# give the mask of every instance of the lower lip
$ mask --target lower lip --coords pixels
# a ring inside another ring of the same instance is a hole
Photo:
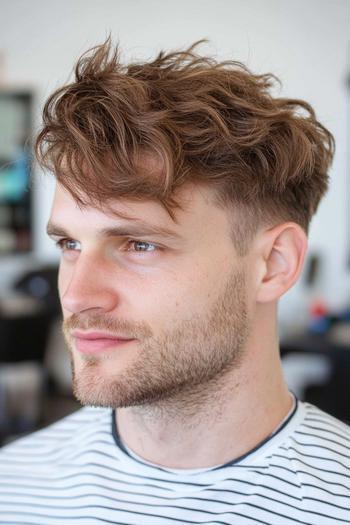
[[[87,354],[96,354],[119,347],[133,341],[133,339],[128,340],[114,339],[107,338],[95,339],[86,339],[75,337],[76,348],[80,353]]]

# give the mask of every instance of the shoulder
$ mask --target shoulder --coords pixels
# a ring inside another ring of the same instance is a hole
[[[89,407],[85,407],[78,410],[72,414],[40,430],[14,441],[0,449],[0,462],[6,457],[17,457],[23,454],[28,454],[29,450],[34,453],[36,449],[42,453],[49,452],[51,449],[56,451],[68,445],[71,447],[73,442],[79,437],[82,442],[90,433],[103,432],[111,432],[111,411],[107,409]]]
[[[347,488],[346,493],[350,496],[350,427],[346,424],[314,406],[308,403],[299,403],[299,409],[303,415],[298,424],[280,447],[280,459],[284,458],[285,460],[298,476],[300,484],[305,486],[322,485],[326,483],[335,484],[340,487]]]
[[[350,450],[350,426],[316,407],[308,403],[302,403],[304,412],[304,416],[300,424],[291,435],[289,441],[289,446],[295,448],[301,453],[307,454],[307,451],[315,448],[319,451],[318,459],[337,460],[341,461],[342,457],[347,467],[350,468],[349,456]]]
[[[349,426],[310,404],[298,401],[297,409],[292,417],[278,435],[267,444],[266,463],[259,476],[260,480],[265,476],[264,484],[269,490],[275,490],[277,500],[288,503],[288,507],[298,519],[292,520],[304,523],[350,523],[350,511],[349,507],[350,491],[350,430]]]

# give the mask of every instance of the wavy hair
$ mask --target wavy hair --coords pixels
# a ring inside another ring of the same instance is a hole
[[[57,179],[81,205],[92,204],[103,208],[116,197],[159,200],[170,213],[182,203],[177,199],[177,190],[187,182],[203,183],[213,188],[217,203],[222,206],[232,204],[233,213],[238,210],[242,218],[233,225],[233,237],[239,252],[244,253],[248,240],[260,224],[288,220],[296,222],[307,232],[310,221],[328,185],[328,172],[334,150],[334,140],[331,134],[317,119],[311,106],[303,100],[273,97],[271,90],[278,79],[272,74],[254,74],[239,61],[219,61],[197,53],[198,42],[186,50],[159,54],[154,60],[122,64],[117,47],[109,40],[84,53],[77,62],[74,81],[54,92],[46,102],[43,113],[43,126],[36,140],[36,155],[40,164],[54,173]]]

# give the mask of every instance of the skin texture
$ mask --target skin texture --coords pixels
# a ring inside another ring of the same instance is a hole
[[[222,464],[248,452],[275,429],[291,407],[291,399],[283,379],[278,350],[277,317],[277,300],[296,280],[300,272],[306,247],[306,237],[301,228],[291,222],[259,230],[245,257],[237,256],[231,237],[233,212],[215,206],[212,191],[202,186],[187,186],[179,191],[183,210],[176,210],[175,223],[159,203],[120,199],[112,203],[110,211],[78,207],[71,195],[57,185],[48,231],[62,251],[59,279],[59,288],[64,320],[64,331],[71,356],[74,393],[83,404],[116,407],[119,434],[126,445],[146,460],[170,468],[199,468]],[[133,340],[91,356],[79,353],[73,334],[74,329],[89,331],[101,330]],[[112,235],[105,230],[119,228]]]

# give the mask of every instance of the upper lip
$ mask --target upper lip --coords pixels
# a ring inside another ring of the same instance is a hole
[[[129,340],[133,338],[131,338],[116,334],[112,334],[107,332],[94,331],[86,332],[76,330],[71,334],[76,338],[90,340],[103,339],[124,340]]]

